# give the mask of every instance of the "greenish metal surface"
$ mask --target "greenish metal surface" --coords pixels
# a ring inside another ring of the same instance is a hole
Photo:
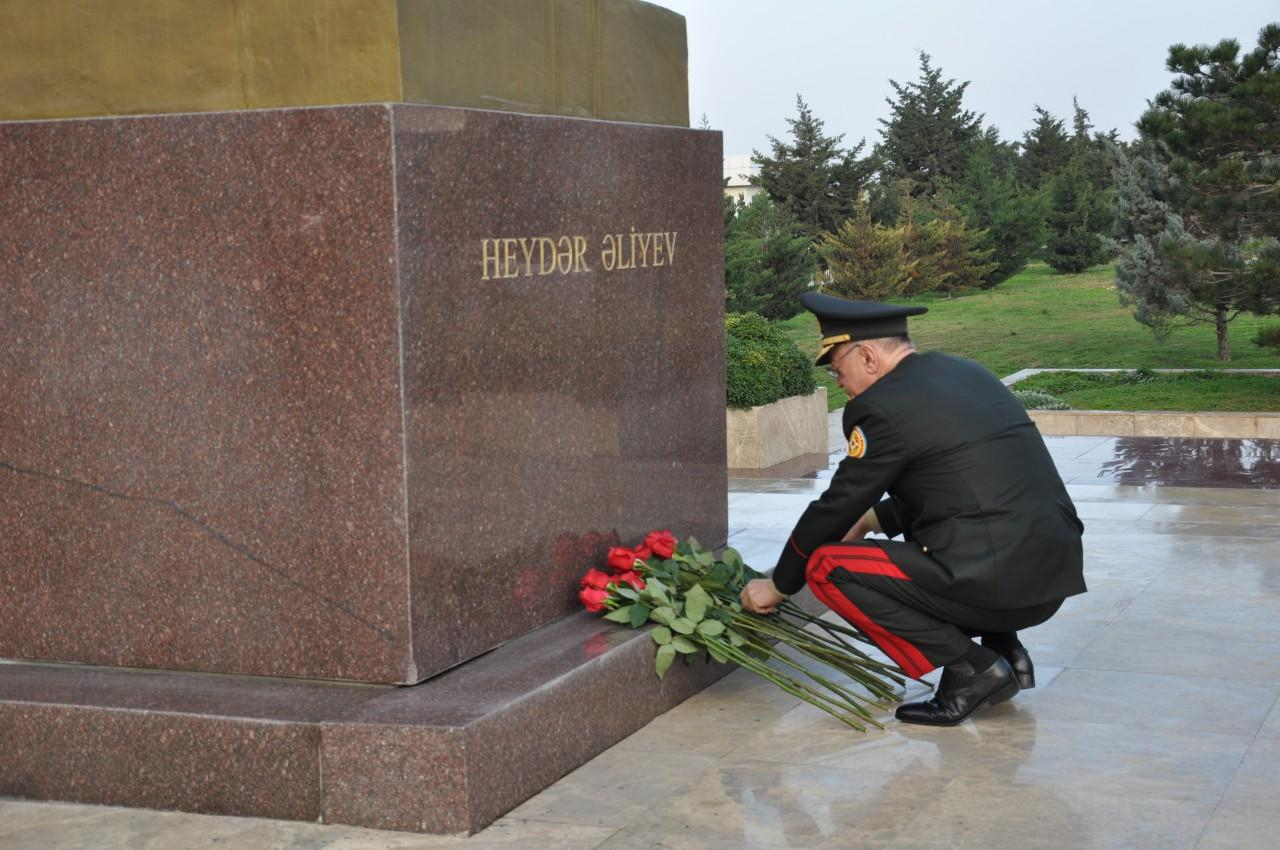
[[[685,126],[689,124],[686,31],[683,17],[651,3],[623,0],[400,0],[400,36],[405,100],[417,102]]]
[[[0,120],[14,120],[400,101],[688,126],[686,30],[682,16],[638,0],[188,0],[6,0],[0,4]]]
[[[7,0],[0,4],[0,119],[25,119],[238,109],[394,100],[401,98],[396,0],[50,0]]]

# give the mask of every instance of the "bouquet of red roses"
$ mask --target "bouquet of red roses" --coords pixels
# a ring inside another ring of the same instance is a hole
[[[691,538],[679,543],[671,532],[654,530],[635,548],[611,547],[605,571],[591,568],[583,578],[580,599],[590,612],[606,611],[604,618],[636,628],[654,622],[651,635],[657,646],[655,669],[661,678],[679,654],[688,662],[702,651],[719,662],[734,662],[861,731],[866,731],[862,721],[881,726],[870,710],[894,698],[895,687],[904,683],[904,673],[893,664],[873,659],[853,644],[872,642],[856,629],[815,616],[788,600],[778,606],[777,613],[764,616],[745,611],[738,600],[743,585],[762,575],[745,564],[737,551],[726,547],[718,556]],[[823,668],[841,673],[848,680],[840,681]]]

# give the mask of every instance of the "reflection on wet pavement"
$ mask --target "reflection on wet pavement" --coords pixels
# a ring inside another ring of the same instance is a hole
[[[1099,477],[1108,477],[1122,484],[1151,484],[1171,486],[1237,488],[1280,488],[1280,440],[1248,440],[1120,437],[1100,449],[1112,455],[1101,464]]]
[[[1158,485],[1164,486],[1260,489],[1280,489],[1280,440],[1258,439],[1245,440],[1149,437],[1046,437],[1045,442],[1065,483],[1113,482],[1133,486]],[[829,468],[817,469],[811,457],[762,471],[730,470],[730,492],[786,492],[820,494],[834,470]],[[828,460],[838,461],[841,453],[835,452]]]

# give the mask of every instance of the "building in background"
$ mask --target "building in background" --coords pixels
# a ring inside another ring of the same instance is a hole
[[[727,196],[732,197],[744,204],[750,203],[753,197],[763,191],[761,187],[751,184],[750,179],[759,174],[759,167],[753,163],[749,154],[725,156],[723,160],[723,175],[726,181],[724,191]]]

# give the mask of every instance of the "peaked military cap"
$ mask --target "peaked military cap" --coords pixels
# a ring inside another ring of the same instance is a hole
[[[822,365],[829,362],[831,353],[835,346],[845,342],[905,335],[907,331],[907,317],[927,313],[926,307],[893,305],[866,301],[856,301],[839,298],[815,292],[807,292],[801,295],[801,304],[818,318],[822,335],[821,346],[815,365]]]

